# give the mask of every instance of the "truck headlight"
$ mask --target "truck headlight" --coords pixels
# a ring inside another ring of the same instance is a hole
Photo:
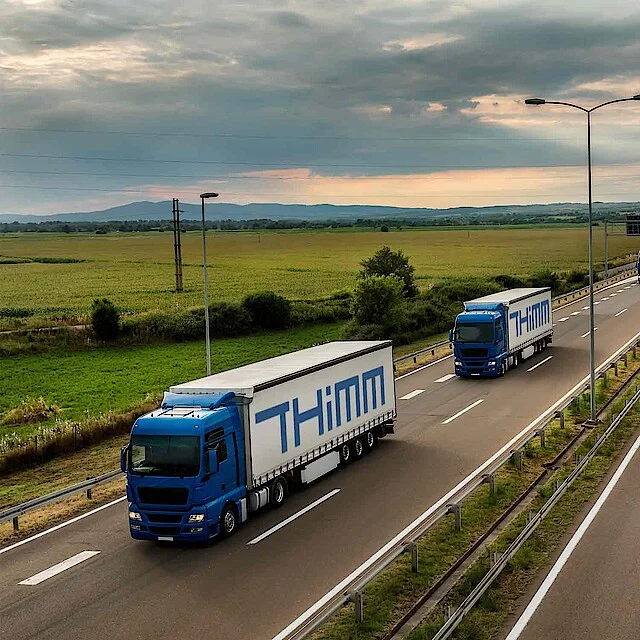
[[[458,367],[462,366],[462,363],[463,362],[455,360],[457,361],[454,361],[454,366],[458,366]]]
[[[496,366],[496,361],[494,360],[488,362],[488,366]]]
[[[142,521],[142,517],[141,517],[140,513],[133,511],[129,511],[129,519],[132,520],[138,521]]]
[[[188,523],[199,523],[204,521],[205,515],[203,514],[191,514],[188,519]]]

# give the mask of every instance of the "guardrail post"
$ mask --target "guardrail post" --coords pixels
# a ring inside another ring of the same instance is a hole
[[[16,532],[20,531],[19,530],[19,523],[18,516],[15,516],[12,520],[13,527],[13,531]]]
[[[514,461],[519,471],[523,471],[523,454],[522,450],[516,450],[512,451],[512,458]]]
[[[545,448],[546,444],[545,432],[545,428],[544,427],[537,430],[536,435],[538,435],[540,439],[540,444],[541,448]]]
[[[92,487],[88,487],[86,490],[86,495],[87,499],[91,500],[92,498]],[[87,477],[87,480],[92,479],[89,477]]]
[[[614,370],[614,374],[617,378],[619,373],[618,368],[618,362],[615,362],[613,365]]]
[[[628,359],[627,352],[625,352],[622,357],[623,362],[625,367],[628,367]]]
[[[448,513],[453,514],[455,518],[455,530],[459,533],[462,529],[462,522],[461,505],[456,503],[448,505]]]
[[[349,593],[349,600],[354,603],[355,607],[355,617],[357,623],[361,623],[364,619],[363,602],[363,595],[361,591],[357,590]]]
[[[419,569],[419,552],[417,543],[414,541],[408,543],[405,550],[411,552],[411,564],[413,573],[418,573]]]
[[[556,411],[554,416],[555,418],[559,418],[560,422],[560,429],[564,429],[565,427],[565,419],[564,410],[560,411]]]
[[[496,493],[495,480],[495,475],[493,474],[485,474],[483,477],[483,482],[489,484],[490,490],[490,495],[495,497]]]

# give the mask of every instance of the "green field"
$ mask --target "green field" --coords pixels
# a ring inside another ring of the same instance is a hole
[[[122,411],[143,400],[147,394],[159,394],[170,386],[206,375],[206,367],[204,341],[190,343],[97,349],[56,355],[37,355],[9,358],[0,363],[3,392],[0,396],[0,413],[15,407],[27,397],[36,398],[41,396],[63,408],[62,418],[77,420],[111,410]],[[339,338],[340,325],[318,325],[311,327],[234,339],[216,340],[212,342],[212,369],[213,373]],[[0,426],[0,439],[4,433],[16,431],[25,435],[34,429],[33,424],[16,428]]]
[[[485,276],[506,273],[525,275],[542,268],[564,270],[587,265],[587,231],[583,228],[503,228],[462,230],[438,229],[381,232],[344,230],[243,232],[210,232],[208,238],[210,296],[212,300],[238,300],[251,291],[270,289],[293,299],[311,299],[329,295],[338,288],[353,287],[361,260],[368,257],[384,244],[404,251],[410,258],[422,287],[434,279],[452,276]],[[195,232],[183,234],[184,281],[186,293],[174,294],[173,234],[169,233],[113,233],[109,235],[24,233],[0,235],[0,329],[14,326],[11,309],[29,309],[37,320],[49,321],[82,316],[87,313],[94,298],[105,296],[113,300],[122,311],[132,313],[154,309],[184,308],[202,304],[201,236]],[[610,237],[610,256],[638,251],[638,239],[621,236]],[[63,264],[49,263],[2,264],[8,256],[24,258],[77,258],[85,262]],[[602,229],[595,228],[595,257],[602,261],[603,249]]]

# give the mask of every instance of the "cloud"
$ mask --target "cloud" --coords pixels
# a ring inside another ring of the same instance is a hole
[[[0,155],[0,170],[34,172],[3,175],[5,209],[31,211],[62,202],[54,188],[101,185],[106,206],[130,196],[109,189],[169,190],[191,189],[196,173],[206,182],[232,176],[236,201],[259,193],[252,180],[235,179],[245,171],[309,170],[306,197],[329,198],[334,190],[316,176],[339,180],[341,190],[351,184],[352,199],[368,197],[362,176],[416,175],[548,165],[577,166],[584,160],[584,120],[581,113],[548,107],[524,107],[523,98],[532,95],[588,103],[640,92],[637,62],[640,56],[640,14],[632,1],[615,0],[603,18],[601,1],[587,0],[578,7],[547,0],[524,2],[515,0],[357,1],[270,0],[260,4],[218,0],[215,13],[201,0],[177,3],[166,0],[111,0],[107,5],[97,0],[10,0],[0,5],[0,78],[3,88],[0,117],[5,126],[43,131],[1,131],[4,153],[42,156],[34,158]],[[638,162],[640,105],[629,104],[600,111],[594,119],[594,158],[601,164]],[[59,129],[122,132],[83,134],[54,132]],[[84,178],[67,174],[82,171],[104,175]],[[456,204],[456,189],[447,189],[448,203]],[[38,185],[39,189],[17,189],[18,184]],[[74,192],[63,195],[68,209]],[[60,175],[36,173],[51,170],[51,164]]]

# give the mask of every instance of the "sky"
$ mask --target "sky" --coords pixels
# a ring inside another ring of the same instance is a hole
[[[256,202],[364,204],[435,208],[587,201],[586,113],[565,106],[526,106],[523,99],[534,96],[591,107],[599,103],[640,94],[640,6],[636,0],[583,0],[579,3],[554,0],[236,0],[135,0],[3,0],[0,6],[0,213],[44,214],[96,210],[140,200],[196,202],[201,191],[219,191],[219,202]],[[592,114],[593,198],[599,201],[640,201],[640,100],[607,106]]]

